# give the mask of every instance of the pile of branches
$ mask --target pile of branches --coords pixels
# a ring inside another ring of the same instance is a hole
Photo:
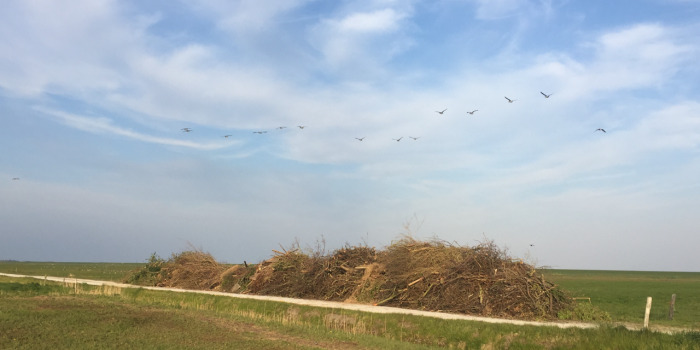
[[[376,295],[377,304],[407,308],[435,311],[443,311],[499,317],[532,318],[556,318],[558,311],[569,308],[570,300],[563,291],[536,273],[535,267],[509,257],[506,251],[499,248],[491,241],[486,241],[474,247],[467,247],[436,240],[425,242],[407,237],[391,245],[378,259],[384,268],[378,281],[382,286]]]
[[[173,255],[166,265],[161,271],[162,280],[156,285],[160,287],[172,287],[186,289],[209,290],[213,289],[221,284],[221,274],[225,270],[225,266],[217,262],[211,254],[198,250],[192,250]]]
[[[133,271],[123,280],[127,283],[163,287],[202,290],[213,290],[229,292],[235,292],[244,288],[239,284],[245,284],[249,278],[255,271],[254,267],[247,267],[236,265],[231,267],[217,262],[211,254],[198,249],[193,249],[176,254],[166,261],[158,257],[154,253],[145,266]]]
[[[530,319],[555,319],[560,311],[573,309],[572,301],[563,291],[536,272],[535,267],[510,256],[491,241],[486,241],[472,247],[459,245],[438,240],[422,241],[406,236],[379,252],[373,247],[347,245],[330,253],[325,252],[325,243],[317,245],[316,249],[302,249],[297,242],[290,249],[274,250],[274,257],[254,266],[229,266],[217,263],[211,255],[198,250],[188,251],[175,255],[166,262],[157,261],[159,272],[135,272],[134,276],[148,276],[147,281],[159,286],[312,299],[365,303],[431,311],[439,311],[507,318]],[[140,283],[133,277],[131,283]]]
[[[512,258],[490,240],[473,247],[468,247],[437,240],[421,241],[408,237],[404,237],[379,252],[367,246],[346,246],[326,256],[321,249],[314,252],[301,250],[297,246],[290,250],[276,251],[273,257],[259,265],[248,286],[248,293],[311,299],[372,303],[372,304],[433,311],[442,311],[498,317],[528,319],[538,318],[555,319],[559,311],[571,308],[571,300],[563,291],[536,272],[535,267]]]
[[[301,250],[297,244],[291,250],[273,251],[277,254],[270,259],[258,265],[256,273],[252,277],[247,292],[254,294],[283,296],[288,297],[337,301],[344,301],[355,296],[360,282],[363,278],[368,265],[376,260],[376,252],[374,248],[364,246],[352,247],[347,245],[328,255],[324,254],[325,250],[321,247],[315,251]]]

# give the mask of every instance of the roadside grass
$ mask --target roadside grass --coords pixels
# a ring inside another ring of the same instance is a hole
[[[62,348],[216,349],[220,348],[247,349],[297,349],[320,348],[349,349],[648,349],[700,349],[700,333],[695,332],[670,335],[646,331],[638,332],[603,325],[600,329],[563,329],[548,327],[506,325],[393,314],[377,314],[208,295],[137,289],[75,285],[0,276],[0,348],[35,349]]]
[[[663,272],[572,270],[546,269],[538,272],[544,273],[546,278],[559,285],[576,297],[590,297],[592,304],[609,313],[613,322],[621,322],[639,324],[643,323],[644,311],[647,296],[652,296],[653,300],[649,324],[673,327],[685,327],[700,331],[700,286],[700,273],[692,272]],[[45,275],[61,277],[69,277],[113,281],[121,281],[123,277],[136,268],[143,267],[147,263],[64,263],[42,262],[0,262],[0,272],[40,276]],[[672,294],[676,294],[676,309],[673,320],[668,320],[668,304]]]
[[[54,262],[26,262],[0,261],[0,272],[6,273],[39,276],[74,277],[78,278],[111,281],[119,281],[132,270],[138,267],[145,265],[145,263],[76,263]]]
[[[700,273],[680,272],[605,271],[565,270],[542,270],[546,278],[559,285],[576,297],[590,297],[592,304],[607,312],[611,315],[613,322],[626,322],[639,324],[643,322],[647,296],[652,296],[652,307],[650,315],[650,324],[674,327],[685,327],[700,331],[700,277]],[[669,306],[672,294],[676,294],[674,320],[668,320]]]

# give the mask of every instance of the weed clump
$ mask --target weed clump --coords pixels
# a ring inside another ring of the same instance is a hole
[[[147,264],[129,273],[121,282],[131,284],[149,286],[157,286],[163,279],[161,272],[166,263],[167,262],[154,252],[147,261]]]
[[[583,302],[574,302],[571,307],[559,311],[557,315],[559,319],[564,320],[587,321],[611,321],[612,319],[609,313],[601,310],[589,303]]]

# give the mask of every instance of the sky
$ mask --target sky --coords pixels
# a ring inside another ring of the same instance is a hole
[[[0,260],[43,261],[141,262],[155,252],[164,258],[194,245],[226,263],[258,262],[296,241],[306,247],[324,239],[328,250],[364,243],[381,248],[407,234],[419,239],[435,238],[470,246],[487,239],[540,266],[569,269],[700,271],[700,255],[700,1],[496,0],[287,0],[69,1],[9,0],[0,16]]]

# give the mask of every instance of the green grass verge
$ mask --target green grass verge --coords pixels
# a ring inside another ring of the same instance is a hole
[[[144,266],[146,263],[81,263],[49,262],[14,262],[0,261],[0,272],[5,273],[41,276],[72,277],[87,279],[110,281],[120,281],[133,269]]]
[[[669,335],[651,332],[633,332],[623,328],[577,329],[489,324],[470,321],[446,320],[398,314],[384,315],[217,296],[136,289],[122,289],[82,285],[77,288],[49,282],[0,277],[0,348],[29,349],[69,348],[74,349],[114,348],[153,349],[306,349],[310,348],[359,349],[663,349],[700,349],[700,332]]]
[[[577,297],[590,297],[593,305],[610,314],[613,322],[627,322],[640,324],[643,320],[646,297],[652,296],[653,300],[650,323],[654,325],[700,329],[700,285],[700,273],[674,272],[606,271],[580,270],[542,270],[548,280],[558,284]],[[0,262],[0,272],[30,275],[68,277],[72,275],[78,278],[115,281],[121,281],[128,273],[136,268],[144,267],[147,263],[63,263],[41,262]],[[676,309],[673,320],[668,320],[668,303],[672,294],[676,294]]]
[[[613,321],[620,322],[643,323],[647,296],[651,296],[653,301],[650,316],[650,324],[677,327],[700,329],[700,273],[668,272],[607,271],[563,270],[542,270],[546,278],[566,289],[575,297],[590,297],[592,304],[609,313]],[[676,309],[673,320],[668,320],[669,304],[672,294],[676,294]]]
[[[608,271],[580,270],[556,270],[542,270],[548,280],[558,284],[577,297],[590,297],[593,305],[610,314],[613,322],[627,322],[639,324],[643,321],[646,297],[652,296],[653,300],[650,323],[656,325],[700,329],[700,285],[700,273],[676,272]],[[45,275],[63,277],[73,276],[79,278],[115,281],[120,281],[131,271],[137,268],[146,266],[146,263],[64,263],[42,262],[0,262],[0,272],[40,276]],[[668,304],[672,294],[676,294],[676,309],[673,320],[668,320]]]

